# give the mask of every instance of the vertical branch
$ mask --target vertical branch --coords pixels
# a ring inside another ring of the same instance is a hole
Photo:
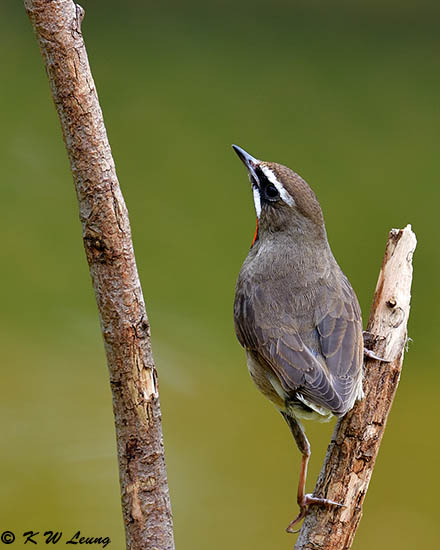
[[[98,306],[108,365],[113,398],[124,519],[126,531],[127,548],[131,550],[170,550],[174,549],[171,512],[164,457],[159,398],[155,368],[150,343],[150,329],[136,266],[127,211],[120,189],[99,103],[80,27],[84,11],[71,0],[25,0],[25,7],[35,30],[45,64],[55,104],[60,120],[77,194],[85,249]]]
[[[362,515],[362,506],[378,453],[380,445],[399,380],[407,338],[407,324],[410,308],[410,296],[412,277],[412,258],[416,245],[416,237],[408,225],[403,231],[394,229],[390,232],[374,297],[367,329],[367,347],[389,362],[385,363],[372,359],[366,360],[364,384],[365,398],[337,423],[314,493],[340,503],[344,507],[329,509],[312,508],[306,517],[294,550],[348,550],[351,546]]]

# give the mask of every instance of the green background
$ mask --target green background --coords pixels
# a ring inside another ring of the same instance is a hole
[[[232,307],[235,280],[254,233],[255,216],[245,171],[229,145],[236,142],[258,157],[287,164],[306,178],[321,200],[333,252],[356,290],[367,318],[389,228],[412,224],[418,238],[410,329],[412,340],[353,548],[414,549],[438,546],[438,416],[438,316],[439,100],[440,94],[438,2],[383,1],[161,2],[158,8],[149,2],[83,1],[87,14],[82,26],[122,188],[130,213],[137,260],[152,328],[153,347],[159,371],[166,453],[178,549],[290,549],[296,537],[283,532],[297,510],[295,499],[299,454],[282,419],[251,384],[233,328]],[[110,536],[113,549],[124,548],[110,391],[96,308],[83,249],[74,188],[58,122],[38,47],[20,1],[2,1],[0,23],[0,56],[2,69],[0,153],[1,177],[1,363],[0,530],[59,530],[67,535]],[[306,424],[313,449],[308,488],[313,486],[334,425]]]

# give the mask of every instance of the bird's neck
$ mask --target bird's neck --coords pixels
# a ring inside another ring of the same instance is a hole
[[[300,286],[309,284],[327,275],[332,268],[335,261],[327,240],[324,228],[323,233],[314,235],[306,235],[302,233],[282,232],[273,233],[265,232],[260,232],[258,240],[254,244],[249,254],[248,259],[253,268],[254,273],[271,278],[281,279],[285,277],[294,278]]]

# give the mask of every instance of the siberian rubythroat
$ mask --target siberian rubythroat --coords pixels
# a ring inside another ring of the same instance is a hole
[[[300,509],[296,518],[288,525],[288,531],[306,515],[308,507],[313,504],[332,506],[338,503],[305,493],[307,466],[310,455],[310,446],[301,423],[303,419],[327,420],[333,415],[342,416],[353,407],[356,400],[362,398],[363,339],[361,313],[357,298],[348,280],[337,263],[329,246],[321,207],[314,193],[305,181],[290,169],[280,164],[258,160],[234,144],[234,150],[245,165],[249,174],[257,218],[257,228],[254,241],[240,271],[236,287],[234,310],[235,329],[240,344],[244,347],[250,375],[260,391],[273,402],[287,422],[302,456],[297,501]]]

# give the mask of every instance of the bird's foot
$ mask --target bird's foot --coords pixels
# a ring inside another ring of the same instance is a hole
[[[392,362],[388,360],[375,354],[374,352],[364,347],[364,355],[368,358],[376,360],[387,363],[388,363]]]
[[[293,527],[295,525],[303,519],[306,515],[310,506],[313,505],[317,505],[328,508],[334,506],[338,507],[342,507],[343,505],[334,501],[325,498],[315,497],[310,494],[306,494],[301,501],[298,502],[300,509],[299,513],[294,520],[290,523],[286,529],[287,533],[298,533],[300,530],[294,530]]]
[[[365,357],[375,360],[387,363],[392,362],[379,356],[370,349],[375,346],[379,342],[385,338],[380,337],[366,331],[363,332],[364,348],[364,353]]]

